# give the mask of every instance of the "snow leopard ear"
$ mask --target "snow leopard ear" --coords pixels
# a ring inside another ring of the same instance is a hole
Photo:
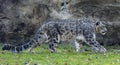
[[[96,26],[100,25],[100,22],[96,22]]]

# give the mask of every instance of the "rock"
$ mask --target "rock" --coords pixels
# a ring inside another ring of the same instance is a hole
[[[48,3],[50,4],[50,2],[47,2],[50,0],[33,0],[35,1],[29,0],[21,0],[23,1],[19,0],[0,0],[0,31],[1,33],[0,38],[0,42],[13,43],[14,43],[13,41],[15,41],[15,45],[16,44],[17,44],[21,41],[25,41],[28,36],[30,38],[33,34],[34,36],[34,34],[40,26],[41,25],[47,20],[45,19],[49,19],[48,17],[50,16],[48,15],[50,11],[49,12],[48,6],[49,8]]]
[[[71,10],[72,14],[75,14],[73,15],[79,17],[77,18],[84,16],[90,17],[89,16],[100,18],[99,19],[106,22],[107,23],[106,27],[107,25],[108,33],[104,36],[102,36],[98,34],[97,37],[98,40],[101,44],[106,45],[113,45],[120,44],[120,35],[119,37],[120,31],[120,4],[119,6],[120,2],[120,1],[116,0],[107,0],[101,1],[103,0],[99,1],[101,0],[83,0],[85,1],[80,0],[82,1],[75,3],[77,4],[72,4]]]
[[[5,43],[12,43],[18,45],[16,44],[22,43],[22,42],[27,40],[35,34],[35,33],[42,24],[46,22],[46,20],[51,19],[53,18],[49,15],[51,12],[51,8],[55,9],[56,11],[60,12],[61,6],[62,1],[60,0],[0,0],[0,35],[0,42]],[[89,16],[96,17],[103,21],[108,22],[110,22],[110,25],[107,25],[108,31],[107,35],[103,36],[102,36],[98,34],[98,36],[97,38],[100,43],[104,45],[111,45],[120,44],[120,25],[120,0],[65,0],[70,4],[69,7],[70,13],[73,14],[74,18],[79,18],[84,16],[89,17]]]

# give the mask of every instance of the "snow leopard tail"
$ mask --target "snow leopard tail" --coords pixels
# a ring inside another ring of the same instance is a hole
[[[32,48],[32,46],[37,45],[38,45],[45,42],[47,39],[46,35],[45,34],[44,28],[46,27],[42,26],[37,32],[34,36],[34,37],[30,39],[30,41],[21,45],[13,46],[15,45],[8,44],[4,44],[4,47],[3,45],[2,50],[5,50],[13,52],[17,52],[17,53],[21,52],[30,48]]]

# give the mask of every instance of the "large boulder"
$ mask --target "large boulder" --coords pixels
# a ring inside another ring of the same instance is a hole
[[[33,34],[34,36],[34,34],[42,24],[43,23],[48,19],[49,19],[49,14],[50,12],[48,7],[49,7],[48,3],[50,4],[49,0],[33,0],[35,1],[31,0],[0,0],[0,33],[1,31],[0,38],[0,42],[10,43],[14,43],[15,41],[15,44],[25,41],[25,40],[30,38]]]
[[[61,3],[64,1],[60,0],[0,0],[0,35],[0,42],[5,43],[12,43],[18,45],[16,44],[22,43],[29,39],[32,37],[41,25],[47,21],[45,20],[51,19],[53,18],[49,15],[51,12],[51,7],[57,11],[59,12],[61,8]],[[120,44],[120,9],[120,0],[65,0],[70,4],[69,8],[71,15],[72,13],[74,18],[79,18],[84,16],[88,17],[90,16],[99,18],[99,19],[108,23],[109,21],[109,25],[106,25],[108,29],[108,33],[104,36],[102,36],[98,34],[97,38],[100,43],[106,45],[111,45]]]
[[[98,34],[97,38],[99,39],[97,40],[103,44],[108,45],[113,45],[120,44],[120,40],[119,42],[120,38],[120,1],[118,0],[100,0],[102,1],[98,0],[82,0],[84,1],[80,0],[82,1],[78,2],[77,3],[72,5],[71,10],[72,14],[73,14],[78,17],[80,17],[84,16],[88,17],[90,16],[99,18],[101,20],[106,22],[107,23],[109,24],[107,25],[106,25],[108,29],[108,33],[104,36],[102,36]]]

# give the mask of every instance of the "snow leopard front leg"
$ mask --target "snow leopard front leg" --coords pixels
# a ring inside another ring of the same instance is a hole
[[[82,47],[82,43],[81,45],[82,41],[83,40],[80,40],[76,39],[74,43],[75,44],[76,52],[81,52],[85,51],[81,49]]]
[[[78,35],[77,37],[76,35],[75,42],[76,52],[83,52],[84,50],[82,48],[81,50],[83,42],[85,42],[85,39],[83,35]]]
[[[96,41],[96,36],[93,32],[93,34],[85,35],[86,43],[91,46],[93,51],[105,53],[107,51],[106,48],[105,49],[102,45],[98,44],[100,43]]]

